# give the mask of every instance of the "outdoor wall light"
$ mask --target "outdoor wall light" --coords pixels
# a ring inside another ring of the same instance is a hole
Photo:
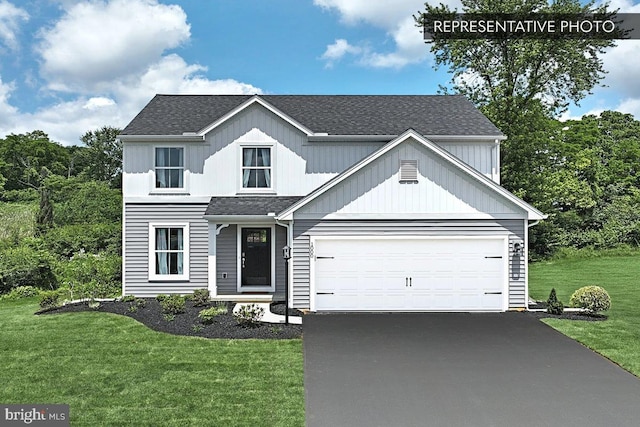
[[[522,254],[522,245],[519,243],[515,243],[514,246],[514,255],[519,256]]]

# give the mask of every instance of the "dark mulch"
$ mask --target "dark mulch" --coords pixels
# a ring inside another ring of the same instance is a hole
[[[531,312],[531,314],[539,318],[551,318],[571,320],[590,321],[600,321],[607,320],[608,316],[601,314],[592,314],[585,312],[570,312],[564,311],[563,314],[559,315],[550,314],[546,312]],[[529,309],[546,309],[547,305],[545,301],[537,301],[536,304],[529,304]]]
[[[53,309],[41,311],[35,314],[49,314],[93,311],[115,313],[133,318],[154,330],[171,334],[209,338],[248,339],[283,339],[302,338],[302,325],[260,323],[259,327],[248,327],[240,326],[232,314],[234,303],[228,303],[228,313],[216,316],[212,324],[203,324],[198,317],[200,311],[213,305],[211,304],[201,307],[194,307],[192,301],[187,301],[184,313],[177,314],[172,320],[168,320],[162,310],[160,303],[156,299],[148,298],[142,298],[133,302],[116,301],[112,302],[101,302],[97,309],[90,308],[87,303],[72,304]],[[271,312],[284,315],[284,303],[272,303]],[[301,313],[297,310],[289,309],[289,315],[301,316]],[[138,300],[146,301],[143,305],[137,304]]]

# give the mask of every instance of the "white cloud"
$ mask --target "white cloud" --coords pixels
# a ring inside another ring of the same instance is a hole
[[[326,61],[326,66],[330,68],[336,62],[343,58],[346,54],[356,55],[361,53],[364,49],[360,47],[351,45],[344,39],[336,39],[334,43],[330,45],[328,45],[325,51],[321,57],[323,59]]]
[[[616,45],[603,55],[603,64],[605,69],[608,73],[604,80],[605,84],[617,92],[628,96],[640,98],[640,79],[637,70],[640,70],[640,40],[619,40]],[[636,69],[636,74],[631,71]],[[630,75],[631,72],[636,75]]]
[[[334,10],[338,12],[343,23],[350,25],[361,23],[372,25],[385,31],[394,43],[394,49],[390,52],[380,52],[374,49],[361,49],[357,62],[363,65],[378,68],[400,68],[409,64],[422,62],[429,57],[428,48],[425,44],[419,29],[415,25],[413,15],[423,11],[425,6],[422,0],[398,0],[391,2],[384,0],[314,0],[314,4],[327,10]],[[452,7],[459,7],[460,3],[456,1],[445,1]],[[328,60],[327,65],[332,65],[331,58],[326,58],[324,54],[322,59]],[[357,42],[355,46],[360,46],[364,42]],[[328,50],[334,45],[327,45]]]
[[[636,98],[634,99],[630,98],[622,101],[615,109],[617,111],[634,115],[636,119],[640,119],[640,98]]]
[[[40,42],[36,49],[41,58],[40,74],[47,83],[46,89],[50,95],[56,96],[62,93],[65,99],[43,107],[33,112],[22,112],[10,104],[10,97],[16,84],[0,82],[0,135],[29,132],[38,129],[45,131],[54,140],[66,145],[79,143],[79,137],[87,131],[106,125],[124,127],[156,93],[201,94],[248,94],[263,93],[260,88],[231,79],[208,79],[207,68],[198,64],[189,64],[179,55],[169,51],[189,42],[190,29],[185,12],[178,6],[161,4],[156,0],[103,0],[83,1],[65,0],[59,2],[63,10],[62,16],[39,34]]]
[[[29,18],[29,14],[23,9],[17,7],[11,3],[5,0],[1,0],[0,3],[0,39],[5,46],[12,50],[18,49],[18,44],[17,33],[19,29],[19,25],[21,21],[27,21]]]
[[[144,71],[152,63],[157,61],[165,51],[179,46],[190,38],[190,27],[186,20],[186,14],[179,6],[159,4],[156,0],[110,0],[70,4],[62,17],[52,28],[44,30],[40,36],[42,40],[37,49],[42,57],[41,74],[52,90],[87,93],[97,90],[104,90],[112,81],[128,75],[134,75]]]

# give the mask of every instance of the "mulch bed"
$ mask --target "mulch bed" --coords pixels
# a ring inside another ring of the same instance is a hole
[[[35,314],[49,314],[93,311],[113,313],[130,317],[144,324],[154,330],[171,334],[208,338],[245,339],[285,339],[302,338],[302,325],[261,323],[256,327],[247,327],[239,325],[232,313],[233,303],[228,303],[228,313],[216,316],[212,324],[203,324],[198,317],[200,311],[213,305],[194,307],[192,301],[187,301],[184,313],[177,314],[172,320],[168,320],[162,310],[160,303],[156,299],[144,298],[145,303],[142,307],[135,302],[116,301],[112,302],[101,302],[98,308],[90,308],[86,302],[66,305],[61,307],[40,311]],[[284,315],[284,303],[273,303],[270,308],[273,313]],[[289,309],[289,316],[302,316],[298,310]]]
[[[587,312],[572,312],[564,311],[563,314],[559,315],[550,314],[546,312],[531,312],[532,315],[541,318],[550,318],[571,320],[588,321],[600,321],[607,320],[608,316],[601,314],[591,314]],[[535,305],[529,304],[529,309],[546,309],[546,302],[542,301],[538,301]]]

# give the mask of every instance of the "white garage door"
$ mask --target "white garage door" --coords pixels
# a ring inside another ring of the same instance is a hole
[[[416,239],[354,238],[339,238],[323,239],[314,239],[313,282],[311,290],[315,299],[315,310],[362,311],[502,311],[506,309],[506,268],[507,262],[505,238],[420,238]]]

